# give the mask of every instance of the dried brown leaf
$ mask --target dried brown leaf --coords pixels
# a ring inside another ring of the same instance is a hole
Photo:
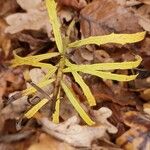
[[[105,126],[106,126],[109,133],[117,133],[118,129],[110,123],[109,122],[107,119],[108,118],[112,115],[112,111],[108,108],[104,107],[100,108],[99,110],[95,111],[94,110],[92,115],[94,116],[94,117],[96,121],[97,122],[104,125]]]
[[[100,0],[95,0],[87,5],[81,12],[81,31],[84,37],[88,37],[94,35],[99,35],[108,34],[113,32],[122,33],[131,33],[140,31],[140,27],[138,24],[138,22],[136,16],[130,11],[131,10],[120,5],[114,0],[104,0],[98,1]]]
[[[84,0],[58,0],[58,4],[61,5],[69,7],[72,7],[76,9],[80,9],[84,7],[86,5],[86,1]]]
[[[145,4],[146,4],[150,5],[150,1],[148,0],[137,0],[139,1]]]
[[[125,106],[130,105],[134,106],[140,101],[137,95],[133,92],[128,90],[129,89],[124,88],[125,84],[124,85],[123,87],[121,84],[113,84],[113,83],[109,85],[106,83],[101,81],[101,82],[94,81],[94,82],[91,83],[93,84],[88,84],[91,86],[92,92],[97,100],[98,102],[107,101],[111,101],[122,106]]]
[[[111,111],[106,108],[106,110],[105,108],[101,108],[99,112],[96,112],[99,114],[95,117],[98,121],[99,122],[98,125],[90,127],[88,126],[83,126],[79,125],[79,119],[75,116],[69,119],[63,123],[58,124],[58,125],[53,123],[46,118],[41,118],[40,121],[43,127],[42,128],[44,131],[51,135],[68,143],[74,146],[81,147],[91,147],[91,142],[94,140],[104,137],[106,134],[106,130],[107,130],[111,133],[116,133],[117,131],[117,129],[107,121],[106,121],[109,116],[110,118],[111,112]],[[105,112],[103,115],[102,112],[104,112],[104,110],[102,109],[105,109]],[[103,123],[100,121],[104,121]],[[101,114],[101,117],[100,115]]]
[[[42,29],[43,30],[47,33],[50,38],[51,36],[51,26],[49,22],[48,15],[46,9],[42,0],[25,0],[27,1],[21,0],[17,0],[17,2],[22,8],[26,10],[26,12],[24,13],[18,13],[10,15],[7,18],[6,16],[6,20],[9,25],[6,29],[5,31],[12,34],[17,33],[23,30],[38,30]]]
[[[11,42],[10,37],[3,31],[6,29],[7,25],[4,19],[2,18],[0,18],[0,48],[2,48],[2,52],[3,52],[5,57],[7,57],[9,54],[9,53],[11,46]],[[4,59],[4,57],[2,58],[1,59],[2,61]]]
[[[138,149],[149,150],[150,146],[150,135],[149,137],[150,131],[150,117],[144,114],[138,113],[140,112],[130,111],[131,112],[127,112],[124,116],[124,122],[127,126],[132,127],[117,139],[116,141],[118,145],[119,145],[123,148],[127,150],[136,150]]]
[[[141,96],[144,100],[149,101],[150,101],[150,88],[145,89],[142,93],[141,91]]]
[[[47,135],[43,133],[43,135],[42,133],[39,137],[39,141],[38,142],[31,145],[28,149],[29,150],[74,150],[76,149],[72,147],[65,143],[59,141],[50,136]]]
[[[19,9],[19,6],[16,1],[17,0],[1,0],[0,3],[0,8],[1,12],[0,10],[0,16],[6,16],[11,13],[14,13],[17,9],[18,7]]]
[[[144,112],[150,115],[150,103],[145,103],[143,106],[143,108]]]
[[[139,25],[146,31],[149,31],[150,33],[150,5],[144,5],[139,8],[140,9],[135,10],[137,17]]]
[[[5,69],[1,71],[0,76],[0,97],[8,95],[8,94],[17,90],[21,90],[23,87],[24,82],[23,77],[21,73],[21,70],[17,69],[19,70],[15,69],[17,70],[5,70]]]
[[[47,34],[41,34],[43,33],[38,31],[34,32],[33,33],[32,35],[31,31],[32,30],[25,32],[19,32],[15,34],[11,35],[12,40],[13,39],[16,39],[22,42],[27,43],[29,44],[30,48],[30,49],[35,50],[40,49],[46,46],[49,41],[49,40],[46,35]]]

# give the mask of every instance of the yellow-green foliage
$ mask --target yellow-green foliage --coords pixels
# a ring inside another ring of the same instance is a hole
[[[20,57],[14,54],[14,58],[12,61],[12,66],[14,67],[22,65],[29,65],[37,67],[46,68],[49,70],[47,74],[43,79],[38,85],[41,88],[53,82],[58,82],[60,85],[56,96],[57,100],[55,108],[55,111],[53,115],[53,121],[58,124],[59,120],[59,116],[60,90],[62,88],[66,94],[66,95],[76,110],[84,121],[89,125],[93,125],[94,121],[90,119],[90,118],[81,106],[77,97],[70,86],[65,81],[63,77],[64,74],[70,72],[83,91],[84,94],[90,106],[96,105],[96,101],[90,89],[86,84],[82,78],[79,73],[80,72],[97,76],[104,79],[108,79],[120,81],[127,81],[134,80],[138,75],[124,75],[111,73],[110,71],[116,69],[131,69],[136,67],[140,64],[142,60],[140,56],[135,56],[135,61],[124,62],[116,63],[101,63],[86,65],[78,65],[70,63],[68,59],[65,54],[68,48],[73,48],[89,44],[95,44],[99,45],[109,43],[115,43],[119,44],[134,43],[143,40],[145,36],[145,32],[141,32],[133,34],[115,34],[113,33],[109,35],[99,36],[94,36],[71,43],[63,42],[64,41],[68,41],[67,37],[63,39],[61,35],[60,28],[60,24],[57,15],[56,6],[57,6],[54,0],[44,0],[48,11],[50,22],[52,26],[55,39],[58,50],[58,52],[56,52],[26,57]],[[26,113],[25,116],[30,119],[40,108],[48,102],[48,99],[43,99]],[[60,63],[55,66],[45,63],[40,62],[45,59],[49,59],[58,56],[61,55]],[[32,87],[22,91],[23,95],[33,94],[37,90]],[[52,78],[51,79],[51,75],[56,72],[57,71],[56,79]],[[74,23],[72,22],[67,32],[68,36],[70,33],[70,27],[72,27]],[[53,97],[53,93],[52,95],[49,97]]]

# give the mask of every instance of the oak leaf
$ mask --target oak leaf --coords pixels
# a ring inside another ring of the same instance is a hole
[[[99,139],[103,137],[105,137],[106,132],[108,129],[108,132],[112,133],[116,133],[117,131],[117,129],[107,121],[107,118],[110,117],[111,113],[111,111],[107,108],[101,108],[97,113],[97,114],[96,118],[99,123],[97,125],[93,126],[83,126],[79,125],[79,118],[76,116],[70,118],[66,121],[62,123],[58,124],[55,124],[47,119],[48,118],[40,118],[40,121],[43,127],[42,128],[44,131],[51,135],[68,143],[74,146],[81,147],[91,147],[91,142],[94,140]],[[94,114],[93,115],[94,117]]]

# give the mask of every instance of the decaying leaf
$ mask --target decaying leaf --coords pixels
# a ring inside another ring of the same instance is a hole
[[[17,0],[1,0],[0,3],[0,8],[1,12],[0,10],[0,16],[6,16],[11,13],[14,13],[17,9],[19,7],[16,1]]]
[[[145,89],[142,93],[141,91],[141,96],[144,100],[149,101],[150,101],[150,88]]]
[[[54,138],[43,133],[44,134],[40,134],[39,138],[37,143],[32,144],[27,150],[42,150],[40,149],[45,150],[76,150],[76,149],[70,146],[66,143],[61,142],[55,139]]]
[[[87,37],[97,35],[102,35],[114,32],[121,33],[132,33],[137,32],[141,30],[140,26],[138,25],[138,21],[136,17],[130,10],[130,9],[124,7],[117,4],[116,0],[104,0],[98,1],[100,0],[95,0],[88,4],[81,12],[81,31],[84,37]]]
[[[140,9],[135,10],[136,14],[135,12],[136,16],[137,14],[138,22],[141,26],[142,28],[143,26],[143,29],[150,32],[150,13],[149,15],[150,11],[150,5],[144,5],[139,8]]]
[[[139,1],[145,4],[146,4],[150,5],[150,1],[148,0],[137,0]]]
[[[23,89],[23,86],[24,82],[23,77],[21,73],[21,70],[17,69],[19,70],[15,69],[17,70],[7,70],[3,69],[5,70],[1,70],[0,77],[0,97],[4,96],[5,93],[5,97],[8,93],[14,92],[14,91]]]
[[[6,57],[10,54],[9,53],[11,46],[11,40],[9,36],[4,32],[7,26],[7,25],[4,19],[2,18],[0,18],[0,48],[2,48],[2,52],[3,52],[5,57]],[[0,56],[1,57],[3,57],[0,59],[4,59],[4,57]]]
[[[150,103],[145,103],[143,106],[143,108],[144,112],[150,115]]]
[[[4,108],[1,110],[1,115],[2,119],[1,122],[2,126],[3,124],[6,120],[11,118],[16,119],[19,117],[20,117],[21,113],[23,116],[23,112],[26,111],[26,110],[29,105],[27,101],[27,96],[24,96],[19,99],[13,102],[9,105],[8,105]],[[9,98],[18,93],[19,92],[15,92],[10,94],[9,93]]]
[[[76,0],[70,0],[72,1],[68,0],[58,0],[58,4],[61,5],[66,6],[70,7],[68,6],[75,8],[75,9],[79,9],[83,8],[86,4],[86,1],[84,0],[78,0],[80,1]]]
[[[117,131],[117,129],[111,125],[106,121],[109,116],[110,118],[111,113],[109,109],[105,108],[101,108],[98,113],[100,113],[102,114],[97,116],[98,121],[99,119],[99,124],[96,125],[91,127],[87,126],[83,126],[79,125],[79,118],[78,118],[75,116],[69,119],[63,123],[58,124],[58,125],[53,123],[46,118],[41,118],[40,121],[43,127],[42,128],[44,131],[51,135],[68,143],[74,146],[81,147],[91,147],[91,142],[94,140],[99,139],[103,137],[105,137],[106,131],[107,130],[111,133],[116,133]],[[102,113],[104,111],[105,109],[105,113]]]
[[[45,3],[41,0],[25,0],[27,1],[21,0],[17,0],[17,2],[23,9],[27,11],[28,12],[22,13],[18,13],[10,15],[7,18],[6,16],[6,20],[9,25],[6,29],[6,32],[13,34],[24,30],[39,30],[41,29],[47,33],[50,38],[52,36],[51,31],[52,29],[50,23],[49,25],[47,10],[46,12],[46,8],[43,3]]]
[[[123,148],[127,150],[136,150],[138,149],[149,150],[150,146],[150,135],[149,137],[150,131],[150,117],[148,115],[142,114],[138,112],[132,111],[128,112],[124,115],[124,123],[130,127],[132,127],[131,128],[118,138],[117,137],[116,143],[122,147]]]
[[[110,123],[109,122],[107,119],[108,118],[112,115],[112,111],[109,109],[105,107],[100,108],[99,110],[95,111],[93,111],[92,115],[93,115],[97,123],[104,124],[102,125],[106,126],[109,133],[117,133],[118,129],[117,131],[117,128]]]
[[[40,49],[46,46],[49,41],[48,36],[47,38],[46,34],[41,31],[37,31],[33,30],[35,31],[28,30],[30,31],[25,31],[14,33],[16,34],[11,35],[11,39],[18,40],[16,41],[21,41],[21,42],[29,44],[30,48],[30,49],[35,50]]]

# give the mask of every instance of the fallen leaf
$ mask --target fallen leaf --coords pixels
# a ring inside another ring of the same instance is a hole
[[[119,146],[114,144],[107,140],[108,141],[104,140],[106,141],[102,140],[104,141],[100,140],[102,141],[99,140],[98,142],[92,144],[92,146],[91,150],[124,150],[121,148],[119,148]]]
[[[143,106],[143,108],[144,112],[150,115],[150,103],[145,103]]]
[[[15,70],[9,69],[5,69],[1,71],[0,76],[0,97],[5,96],[3,95],[7,96],[10,93],[14,92],[14,91],[23,89],[24,81],[22,74],[21,75],[22,71],[20,69],[16,70],[18,69]]]
[[[150,43],[150,38],[148,37],[146,38],[144,38],[146,39],[142,42],[140,47],[136,49],[142,54],[140,55],[143,55],[150,56],[150,49],[149,51]]]
[[[94,110],[92,113],[92,114],[94,117],[96,121],[97,122],[107,127],[108,132],[111,133],[117,133],[118,129],[110,123],[109,122],[107,119],[108,118],[112,115],[112,112],[109,108],[103,107],[101,108],[100,109],[96,111]]]
[[[150,88],[145,89],[143,92],[142,91],[140,96],[145,100],[148,101],[150,101]]]
[[[5,32],[10,33],[12,34],[17,33],[24,30],[39,30],[41,29],[47,33],[49,37],[52,37],[51,32],[52,29],[50,24],[49,22],[48,15],[46,9],[45,5],[44,7],[44,2],[41,0],[26,0],[26,2],[25,2],[22,0],[17,0],[17,3],[27,12],[23,13],[17,13],[10,15],[6,17],[6,20],[9,25],[6,29]],[[14,21],[15,19],[15,23]]]
[[[97,62],[114,62],[113,58],[110,57],[110,56],[106,51],[102,50],[98,50],[94,51],[94,60]]]
[[[17,39],[19,41],[26,43],[28,43],[30,47],[30,49],[35,50],[40,49],[46,46],[49,41],[48,37],[46,35],[39,31],[34,31],[34,32],[30,30],[28,31],[24,32],[26,31],[19,32],[15,34],[11,35],[12,40],[13,39]]]
[[[117,4],[118,3],[114,0],[104,0],[98,1],[100,0],[96,0],[89,3],[83,10],[82,8],[80,16],[81,18],[81,31],[84,37],[87,37],[97,35],[102,35],[111,33],[115,32],[120,33],[130,33],[137,32],[141,30],[140,26],[138,25],[138,21],[135,15],[129,9]]]
[[[55,124],[50,121],[46,118],[40,118],[40,121],[42,125],[42,129],[49,134],[70,144],[77,147],[91,147],[91,142],[94,140],[99,139],[103,137],[105,137],[106,131],[107,130],[111,133],[116,133],[117,131],[118,130],[106,121],[109,116],[110,118],[111,112],[111,111],[106,108],[101,108],[98,113],[97,120],[100,122],[95,126],[84,126],[79,125],[79,118],[75,117],[77,116],[72,117],[66,121],[62,123],[58,124]],[[104,115],[102,112],[104,112],[105,111]],[[104,121],[104,122],[102,122],[100,121]],[[100,115],[101,113],[101,117]],[[105,124],[104,123],[105,121]]]
[[[137,0],[145,4],[150,5],[150,1],[148,0]]]
[[[125,83],[122,87],[120,84],[113,84],[113,83],[109,85],[108,83],[107,85],[107,82],[100,81],[96,81],[96,80],[91,83],[91,80],[86,82],[90,83],[88,84],[91,88],[92,92],[95,97],[97,101],[97,102],[110,101],[111,101],[122,106],[126,106],[129,105],[134,106],[140,101],[138,97],[134,92],[130,91],[124,87],[127,85]]]
[[[0,3],[0,8],[1,12],[0,10],[0,16],[4,16],[3,17],[15,12],[17,9],[18,7],[19,9],[19,6],[16,1],[17,0],[1,0]]]
[[[137,17],[139,25],[146,31],[149,31],[150,33],[150,5],[144,5],[139,8],[140,9],[135,10],[135,13]]]
[[[7,57],[8,57],[11,47],[11,40],[9,36],[8,37],[8,33],[7,35],[4,31],[6,29],[7,25],[4,19],[2,18],[0,18],[0,48],[2,48],[2,52],[4,53],[4,57],[2,57],[2,59],[0,60],[2,60]]]
[[[40,134],[38,142],[31,145],[30,146],[27,150],[76,150],[76,149],[68,145],[67,143],[61,142],[55,139],[54,138],[43,133],[41,134]]]
[[[131,128],[122,135],[118,138],[117,137],[116,143],[126,150],[136,150],[138,149],[149,150],[150,146],[150,136],[149,138],[150,130],[150,117],[144,114],[139,113],[141,112],[130,111],[126,113],[125,112],[124,119],[124,123]]]
[[[60,111],[60,116],[63,120],[67,120],[71,117],[77,115],[77,113],[70,102],[69,101],[68,99],[67,101],[67,97],[63,97],[65,98],[60,101],[61,102],[60,107],[61,108]]]
[[[81,9],[82,8],[86,5],[86,1],[84,0],[58,0],[58,3],[61,7],[61,5],[64,6],[71,7],[77,9]]]

